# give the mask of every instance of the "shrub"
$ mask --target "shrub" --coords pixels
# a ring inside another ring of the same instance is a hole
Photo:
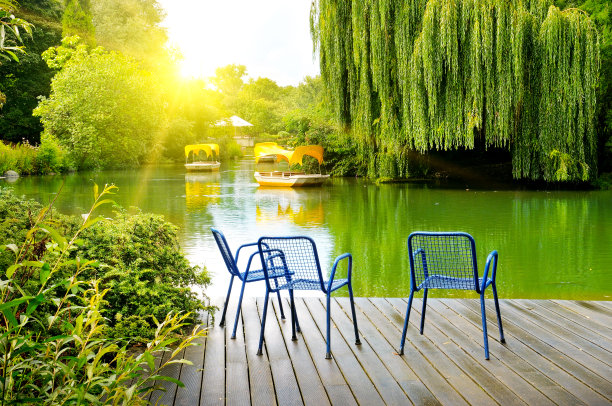
[[[74,257],[80,234],[100,219],[92,216],[93,209],[86,215],[69,241],[52,227],[56,222],[49,219],[50,207],[40,210],[21,247],[13,244],[6,245],[15,255],[15,263],[5,270],[6,279],[0,280],[0,334],[2,338],[0,342],[0,395],[2,404],[120,404],[129,405],[144,404],[147,396],[154,388],[154,381],[165,380],[182,385],[178,380],[158,374],[169,363],[190,363],[175,356],[191,344],[204,333],[195,331],[182,340],[177,340],[176,335],[185,325],[189,315],[169,314],[159,323],[153,338],[139,355],[135,355],[124,345],[105,336],[106,320],[102,315],[107,289],[101,290],[99,281],[85,281],[82,276],[101,266],[98,261],[86,260],[79,256]],[[155,356],[172,344],[177,344],[169,359],[155,367]],[[36,247],[47,241],[45,256],[50,261],[40,260]],[[104,197],[115,187],[108,187],[96,199],[94,208],[105,202]]]
[[[61,172],[65,170],[67,165],[66,160],[66,155],[60,146],[56,138],[44,132],[41,137],[41,143],[37,150],[35,161],[36,173],[41,174],[47,174],[53,172]]]

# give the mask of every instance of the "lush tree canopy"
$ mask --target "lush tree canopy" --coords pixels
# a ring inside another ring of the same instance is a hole
[[[46,54],[49,64],[55,66],[58,55],[64,65],[51,82],[52,91],[50,97],[43,99],[34,112],[41,120],[47,134],[58,139],[70,154],[77,168],[97,167],[136,166],[151,152],[160,134],[163,106],[155,81],[148,72],[140,70],[137,64],[117,53],[97,48],[91,51],[84,45],[76,45],[68,38],[63,41],[64,46]]]
[[[409,176],[407,155],[412,151],[425,152],[430,150],[471,149],[478,145],[488,148],[499,147],[511,150],[514,177],[558,181],[588,180],[597,174],[595,121],[596,93],[599,64],[599,37],[594,23],[584,12],[574,9],[561,11],[545,0],[522,1],[488,0],[415,0],[400,2],[393,0],[319,0],[312,8],[311,31],[320,55],[322,77],[329,90],[336,115],[342,123],[352,128],[361,159],[369,161],[369,176]]]

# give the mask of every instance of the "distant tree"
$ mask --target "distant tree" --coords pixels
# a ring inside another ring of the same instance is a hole
[[[80,169],[89,168],[129,167],[141,164],[161,141],[157,138],[164,123],[163,101],[154,80],[149,73],[139,69],[136,63],[117,53],[106,51],[99,47],[90,51],[81,46],[77,46],[59,73],[53,78],[51,96],[42,99],[34,114],[40,118],[45,132],[58,139],[61,145],[66,148],[75,166]],[[59,50],[46,56],[50,64],[54,64],[53,56],[69,53]]]
[[[89,0],[66,0],[62,23],[64,37],[77,35],[83,39],[89,46],[95,46],[94,28],[92,20],[91,9]]]
[[[165,16],[163,9],[156,0],[95,0],[91,6],[96,42],[107,49],[117,51],[144,62],[149,66],[155,65],[166,58],[166,44],[168,39],[166,31],[161,25]]]
[[[216,68],[215,75],[211,80],[219,91],[228,97],[235,97],[244,85],[244,78],[247,73],[246,67],[243,65],[226,65],[228,66]]]

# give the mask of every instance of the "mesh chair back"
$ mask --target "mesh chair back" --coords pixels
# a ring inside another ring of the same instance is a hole
[[[475,254],[475,241],[468,233],[443,233],[415,232],[408,237],[408,248],[410,256],[411,276],[414,291],[424,288],[457,289],[478,290],[478,283],[477,264]]]
[[[261,254],[261,260],[264,267],[267,271],[268,275],[282,273],[285,275],[277,279],[279,289],[310,290],[324,290],[323,281],[317,250],[314,241],[308,237],[263,237],[259,239],[259,247]]]
[[[222,232],[211,227],[211,230],[222,256],[225,263],[230,273],[240,278],[240,274],[234,259],[232,255],[227,242]]]

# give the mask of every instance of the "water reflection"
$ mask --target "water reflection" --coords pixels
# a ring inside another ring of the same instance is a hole
[[[221,189],[220,182],[221,177],[219,172],[200,173],[199,174],[191,173],[185,173],[185,186],[186,206],[187,210],[197,210],[211,203],[217,203],[220,198]]]
[[[315,227],[324,225],[324,211],[323,207],[322,194],[310,194],[291,188],[265,188],[259,187],[255,193],[256,211],[256,224],[270,223],[281,224],[288,222],[304,227]]]

